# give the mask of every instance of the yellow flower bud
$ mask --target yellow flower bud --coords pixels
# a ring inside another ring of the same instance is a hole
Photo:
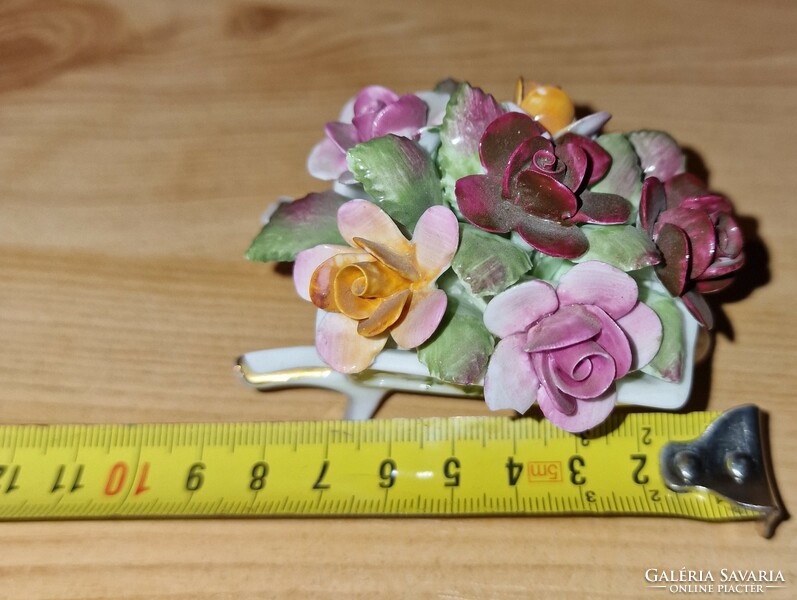
[[[556,86],[542,85],[533,82],[526,85],[522,77],[517,80],[515,88],[515,103],[549,131],[554,134],[571,123],[575,117],[575,109],[572,102],[565,92]]]

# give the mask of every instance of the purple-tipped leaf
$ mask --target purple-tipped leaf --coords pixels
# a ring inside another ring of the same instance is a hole
[[[479,155],[479,145],[484,131],[493,120],[506,112],[492,96],[463,82],[450,98],[440,132],[440,145],[437,157],[446,197],[456,207],[454,190],[457,180],[468,175],[482,173],[483,169]]]
[[[655,354],[641,370],[645,373],[670,382],[679,382],[682,377],[685,357],[684,346],[684,328],[682,312],[676,305],[677,301],[663,294],[653,292],[646,288],[642,288],[643,299],[645,304],[639,306],[646,306],[653,310],[661,323],[660,344]],[[625,318],[618,321],[619,325],[627,330],[634,339],[640,339],[635,344],[647,344],[653,329],[643,326],[641,340],[639,333],[634,333],[635,323],[624,322]],[[629,319],[635,316],[633,312],[628,315]]]
[[[469,225],[462,225],[461,242],[451,265],[454,271],[475,296],[495,296],[517,282],[532,266],[527,252],[511,241],[501,236],[486,232]]]
[[[596,142],[611,155],[611,165],[605,176],[598,182],[590,185],[591,192],[610,193],[619,195],[630,201],[635,210],[639,203],[639,196],[642,186],[643,174],[636,154],[632,145],[624,135],[617,133],[600,135]]]
[[[668,134],[662,131],[646,130],[630,132],[627,136],[639,157],[641,167],[646,177],[656,177],[661,180],[665,181],[685,171],[685,156],[676,141]]]
[[[586,235],[589,241],[589,248],[587,252],[576,260],[576,262],[585,262],[593,260],[609,264],[625,272],[633,271],[655,265],[661,262],[660,252],[650,238],[638,228],[631,225],[619,225],[611,226],[586,224],[580,230]]]
[[[348,199],[331,191],[320,193],[314,193],[294,201],[280,202],[246,252],[246,259],[263,262],[278,261],[293,261],[299,252],[322,244],[345,244],[337,226],[337,211]]]
[[[438,174],[433,161],[426,151],[415,142],[404,137],[389,135],[375,138],[357,145],[348,152],[347,159],[350,170],[377,204],[394,219],[409,229],[414,228],[415,224],[426,209],[443,201]]]
[[[418,359],[428,368],[431,375],[440,380],[463,385],[476,384],[484,375],[488,361],[494,350],[494,339],[484,324],[482,311],[468,300],[467,293],[454,276],[450,285],[456,289],[447,288],[449,300],[443,320],[433,335],[418,350]]]

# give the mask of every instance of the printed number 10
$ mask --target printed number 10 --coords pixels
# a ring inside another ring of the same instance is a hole
[[[108,476],[104,490],[105,496],[113,496],[117,495],[124,489],[127,479],[129,469],[127,463],[119,460],[111,469]],[[151,489],[147,486],[147,479],[150,466],[149,462],[142,463],[140,472],[134,493],[135,497]]]

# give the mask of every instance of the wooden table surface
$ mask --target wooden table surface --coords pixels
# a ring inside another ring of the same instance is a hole
[[[405,0],[400,3],[301,0],[293,2],[206,1],[3,0],[0,11],[0,420],[11,423],[228,421],[338,418],[344,401],[331,393],[297,391],[260,395],[237,384],[230,365],[245,350],[312,343],[312,306],[295,298],[290,278],[269,265],[248,263],[242,257],[266,206],[277,197],[326,188],[305,172],[306,155],[348,96],[366,84],[379,83],[403,92],[425,89],[449,74],[509,99],[517,75],[562,85],[578,102],[615,114],[608,131],[664,128],[691,150],[692,163],[735,202],[748,238],[749,265],[725,301],[713,357],[700,373],[690,410],[720,410],[753,401],[769,412],[776,473],[786,506],[797,507],[797,429],[795,425],[795,256],[797,124],[797,6],[790,0],[756,0],[466,3]],[[473,518],[469,519],[262,520],[6,523],[0,525],[0,597],[26,599],[186,599],[351,597],[466,598],[655,598],[667,592],[645,589],[645,569],[781,569],[790,589],[767,592],[775,599],[797,595],[795,522],[786,522],[771,541],[758,537],[752,523],[722,524],[643,518]],[[488,414],[481,402],[405,396],[391,398],[378,417]]]

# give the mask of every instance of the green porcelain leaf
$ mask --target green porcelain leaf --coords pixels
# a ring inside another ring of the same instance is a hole
[[[662,322],[663,332],[662,342],[659,351],[649,364],[642,369],[643,372],[668,381],[677,382],[681,380],[685,357],[684,348],[684,338],[682,318],[682,314],[671,297],[652,291],[644,286],[640,286],[640,299],[654,310]]]
[[[490,357],[494,349],[494,338],[483,324],[483,309],[484,303],[470,296],[456,277],[448,275],[437,282],[448,293],[448,304],[446,313],[438,329],[431,339],[418,348],[418,359],[426,366],[433,377],[445,381],[462,385],[477,384],[483,377]]]
[[[468,175],[484,173],[479,156],[479,145],[481,137],[489,123],[505,111],[493,97],[480,89],[471,87],[468,83],[462,83],[451,96],[440,131],[440,147],[438,153],[438,164],[440,168],[445,197],[453,207],[457,207],[454,189],[457,180]]]
[[[552,257],[541,252],[535,252],[533,256],[533,268],[531,273],[534,278],[541,279],[555,285],[561,278],[566,273],[575,265],[571,260],[556,257]]]
[[[260,262],[283,261],[293,261],[300,251],[322,244],[346,244],[337,228],[337,210],[349,199],[331,191],[319,193],[312,193],[303,198],[291,201],[280,201],[267,222],[252,242],[245,255],[247,259]]]
[[[639,205],[643,180],[643,172],[637,155],[632,144],[625,135],[618,133],[600,135],[596,140],[612,157],[612,163],[609,171],[600,181],[593,185],[590,189],[595,192],[618,194],[630,201],[634,209],[631,219],[633,220]]]
[[[422,213],[431,206],[443,203],[441,185],[435,164],[427,152],[417,143],[406,138],[393,135],[386,135],[357,145],[348,151],[347,160],[349,168],[368,193],[380,207],[394,219],[411,231]]]
[[[478,296],[496,295],[518,281],[520,277],[531,269],[531,262],[528,254],[509,240],[498,235],[480,230],[470,225],[464,224],[461,228],[461,240],[459,248],[452,262],[452,268],[472,294]]]
[[[577,263],[595,260],[609,264],[627,272],[658,264],[662,258],[655,245],[643,231],[631,225],[594,225],[586,224],[580,228],[589,240],[589,250],[573,261]]]

